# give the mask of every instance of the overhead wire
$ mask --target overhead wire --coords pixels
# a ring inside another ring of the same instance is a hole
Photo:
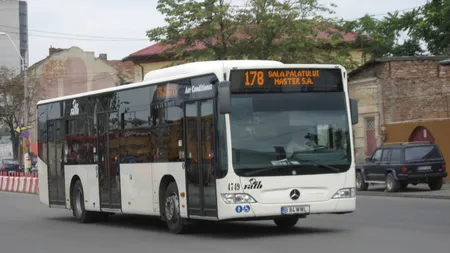
[[[419,6],[407,8],[399,10],[395,10],[394,12],[396,11],[401,12],[415,9],[425,6],[423,5],[419,5]],[[385,12],[387,13],[381,13],[368,15],[372,17],[380,16],[384,16],[393,12]]]
[[[28,34],[29,36],[38,37],[50,38],[65,39],[76,40],[99,41],[116,41],[120,42],[141,41],[149,41],[149,39],[139,38],[116,37],[98,36],[88,35],[76,34],[56,32],[40,30],[32,29],[27,29],[27,32],[21,32],[19,27],[8,26],[4,25],[0,25],[0,29],[4,32],[20,35],[24,35]],[[35,34],[37,33],[44,33],[50,35]],[[1,28],[6,28],[7,30],[11,29],[10,31],[6,31]],[[33,32],[31,35],[29,31]],[[59,34],[61,36],[55,36]],[[73,37],[66,37],[71,36]]]
[[[65,33],[57,32],[53,32],[40,30],[32,29],[28,29],[28,31],[31,31],[43,33],[61,35],[74,36],[92,38],[110,39],[127,40],[143,40],[140,38],[136,38],[118,37],[98,36],[89,35],[77,34]],[[11,28],[17,29],[18,28],[9,26],[10,29]],[[0,25],[2,27],[8,27],[8,26]]]
[[[421,5],[413,7],[398,10],[390,11],[392,12],[379,13],[373,14],[369,14],[369,16],[373,17],[380,16],[384,16],[388,14],[396,11],[401,12],[416,9],[424,6],[426,4],[422,4],[424,5]],[[239,8],[249,8],[249,6],[243,5],[230,5],[230,7]],[[325,4],[329,4],[331,3],[327,3]],[[363,15],[361,18],[364,17]]]
[[[18,35],[26,35],[34,37],[50,38],[57,39],[79,40],[84,41],[97,41],[102,42],[100,41],[107,42],[132,42],[145,41],[150,42],[149,39],[141,39],[133,38],[135,39],[130,38],[118,39],[112,39],[105,37],[104,39],[98,38],[90,38],[70,37],[57,36],[43,35],[26,32],[10,31],[6,31],[1,29],[2,26],[0,24],[0,31],[7,33]]]

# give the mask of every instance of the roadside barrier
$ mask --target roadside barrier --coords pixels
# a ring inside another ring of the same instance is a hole
[[[38,182],[38,178],[37,173],[9,172],[4,171],[0,171],[0,191],[17,192],[24,193],[39,194]]]

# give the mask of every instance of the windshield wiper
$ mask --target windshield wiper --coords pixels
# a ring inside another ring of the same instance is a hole
[[[287,163],[288,163],[287,165],[283,165],[275,166],[258,170],[253,171],[244,173],[244,175],[249,176],[257,174],[268,171],[284,168],[292,168],[299,165],[300,164],[293,164],[290,159],[286,158],[285,159]]]
[[[309,162],[317,166],[325,168],[329,170],[337,173],[341,171],[340,169],[332,166],[320,163],[317,162],[313,160],[303,159],[298,159],[292,160],[288,158],[283,159],[286,160],[288,164],[287,165],[275,166],[258,170],[253,171],[245,173],[244,175],[249,176],[273,170],[284,168],[293,168],[297,166],[304,166],[304,164],[295,164],[291,161],[298,162]]]
[[[304,159],[297,159],[294,161],[303,162],[309,162],[321,167],[326,168],[337,173],[340,172],[340,169],[337,168],[332,166],[316,162],[312,160]]]

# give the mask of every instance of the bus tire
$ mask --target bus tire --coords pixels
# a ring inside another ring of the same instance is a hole
[[[295,217],[296,216],[292,217],[284,217],[276,218],[275,217],[274,222],[278,227],[286,229],[286,228],[290,228],[294,227],[297,223],[299,219],[299,217]]]
[[[74,185],[73,187],[71,199],[73,214],[79,223],[88,223],[93,222],[95,216],[95,212],[85,210],[84,201],[84,193],[82,185],[80,180],[77,180]]]
[[[183,219],[180,214],[179,194],[177,186],[175,182],[171,182],[166,189],[164,197],[164,217],[170,232],[177,234],[181,234],[185,232],[187,227]]]

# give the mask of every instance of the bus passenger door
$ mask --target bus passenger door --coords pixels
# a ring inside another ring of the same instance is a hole
[[[210,100],[193,102],[194,103],[186,103],[184,111],[185,118],[184,122],[185,126],[184,137],[184,141],[186,166],[185,166],[187,190],[187,207],[189,216],[202,216],[217,217],[216,184],[214,162],[214,140],[215,142],[214,129],[215,124],[214,113],[214,100]]]
[[[118,133],[119,129],[118,114],[117,112],[109,112],[105,113],[100,113],[97,115],[98,137],[98,141],[97,145],[99,182],[100,200],[100,209],[112,209],[116,210],[121,208],[120,182],[119,177],[120,174],[119,165],[118,149],[113,147],[112,143],[115,139],[119,139]]]
[[[63,206],[66,204],[64,172],[63,164],[64,140],[63,121],[60,119],[56,120],[49,120],[47,124],[47,144],[48,166],[49,202],[50,206]]]

